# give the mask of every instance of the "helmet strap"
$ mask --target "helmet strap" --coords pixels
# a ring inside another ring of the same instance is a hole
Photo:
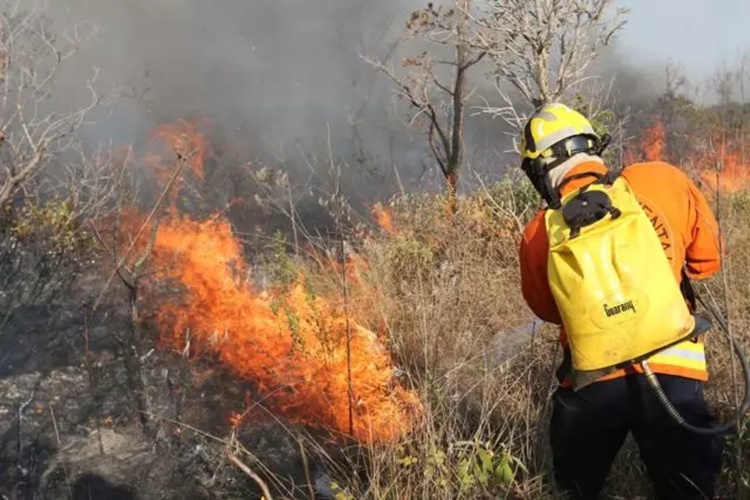
[[[561,198],[558,190],[553,187],[550,176],[548,175],[549,171],[563,163],[568,158],[564,157],[557,157],[552,162],[545,164],[539,159],[525,159],[522,164],[522,168],[537,191],[549,206],[554,209],[559,209],[561,206]]]

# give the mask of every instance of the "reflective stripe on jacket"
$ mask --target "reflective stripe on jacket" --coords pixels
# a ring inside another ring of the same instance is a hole
[[[683,265],[690,279],[704,279],[720,270],[721,261],[718,224],[703,194],[684,172],[665,162],[645,162],[631,165],[624,169],[622,175],[631,185],[660,239],[664,250],[673,268],[675,279],[679,284]],[[544,224],[544,212],[540,211],[526,226],[519,251],[522,291],[525,300],[533,312],[542,320],[560,325],[562,321],[547,280],[548,241]],[[705,357],[705,349],[702,340],[689,340],[649,358],[649,364],[656,373],[677,375],[702,380],[708,379]],[[598,162],[580,164],[570,171],[566,177],[588,171],[605,172],[605,167]],[[562,188],[563,195],[592,180],[589,176],[569,182]],[[603,380],[619,377],[630,371],[642,372],[638,365],[606,376]],[[564,329],[560,330],[560,341],[563,346],[567,345]],[[569,381],[560,379],[564,386]]]

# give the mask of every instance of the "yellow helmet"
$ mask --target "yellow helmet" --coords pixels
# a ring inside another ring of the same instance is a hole
[[[581,114],[565,105],[560,103],[550,103],[539,108],[530,118],[525,125],[521,145],[521,152],[523,159],[535,160],[540,157],[545,158],[557,156],[552,147],[560,143],[565,149],[556,153],[567,151],[569,157],[571,152],[595,148],[599,140],[599,136],[595,132],[589,121]],[[570,142],[565,139],[580,138],[580,140]]]
[[[525,125],[521,144],[522,168],[536,189],[552,208],[557,209],[560,205],[560,196],[557,188],[552,187],[548,173],[571,157],[578,153],[586,153],[600,156],[611,140],[608,134],[599,137],[588,120],[581,114],[561,103],[549,103],[536,110]]]

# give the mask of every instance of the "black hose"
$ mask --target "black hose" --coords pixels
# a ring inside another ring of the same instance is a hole
[[[681,426],[693,432],[701,434],[724,434],[736,429],[735,422],[742,419],[750,406],[750,365],[745,354],[730,334],[728,326],[722,317],[714,309],[710,307],[698,296],[697,298],[705,308],[709,310],[714,317],[719,323],[722,329],[728,336],[734,352],[739,360],[745,380],[745,393],[743,402],[737,410],[736,417],[736,421],[730,421],[711,427],[700,427],[694,426],[688,423],[671,403],[651,368],[646,360],[640,361],[649,384],[655,391],[658,398],[671,417]]]

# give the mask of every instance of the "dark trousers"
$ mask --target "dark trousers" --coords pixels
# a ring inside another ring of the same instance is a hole
[[[555,479],[559,487],[569,492],[571,499],[596,499],[602,488],[612,463],[629,432],[632,432],[658,498],[669,499],[713,498],[716,477],[721,467],[722,453],[722,439],[715,435],[696,434],[678,426],[665,411],[643,375],[634,374],[617,379],[595,383],[576,392],[568,388],[559,388],[555,394],[551,430],[551,439]],[[690,424],[701,426],[711,425],[714,421],[708,410],[704,396],[702,382],[674,376],[658,375],[660,383],[674,406]]]

